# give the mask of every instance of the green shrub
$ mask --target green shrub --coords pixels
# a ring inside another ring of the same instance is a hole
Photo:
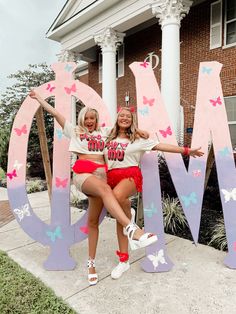
[[[27,181],[26,186],[27,193],[30,193],[39,192],[44,190],[44,185],[42,181],[37,179],[38,180],[35,180]]]
[[[225,219],[222,218],[218,219],[217,223],[212,229],[212,236],[211,240],[208,244],[213,246],[223,251],[227,250],[227,242],[225,229],[224,220]]]
[[[182,229],[186,227],[187,225],[187,221],[184,214],[178,198],[172,198],[168,196],[162,198],[163,217],[164,221],[164,227],[166,232],[171,231],[169,232],[175,233],[178,229]]]
[[[5,172],[0,166],[0,181],[5,178]]]

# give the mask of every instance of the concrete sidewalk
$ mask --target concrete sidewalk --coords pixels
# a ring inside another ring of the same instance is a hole
[[[194,246],[190,241],[167,235],[166,240],[168,254],[175,265],[171,272],[161,273],[145,273],[140,266],[140,260],[145,256],[145,250],[131,251],[131,269],[118,280],[111,280],[110,272],[117,262],[114,252],[117,248],[115,232],[115,220],[106,217],[100,227],[100,237],[96,262],[99,276],[99,283],[95,286],[89,287],[87,281],[87,271],[86,267],[87,255],[87,241],[74,245],[71,249],[71,254],[77,262],[77,268],[72,271],[46,271],[42,266],[48,254],[48,249],[27,236],[15,220],[0,228],[0,249],[4,251],[20,265],[42,280],[46,285],[50,287],[80,314],[112,313],[121,314],[145,313],[149,314],[156,313],[164,314],[217,313],[223,314],[236,313],[236,271],[228,268],[223,264],[225,253],[203,245]],[[36,214],[44,221],[49,221],[50,210],[47,192],[29,194],[29,200]],[[75,207],[72,211],[73,222],[83,214]],[[7,199],[6,189],[0,188],[0,200]]]

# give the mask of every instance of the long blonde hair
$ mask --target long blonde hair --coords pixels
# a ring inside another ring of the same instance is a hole
[[[85,117],[88,112],[94,112],[96,117],[96,124],[95,129],[97,132],[100,128],[99,127],[99,115],[96,109],[89,107],[85,107],[81,109],[78,116],[78,124],[75,129],[76,135],[78,135],[82,133],[88,133],[88,129],[86,128],[84,124],[85,120]]]
[[[119,110],[115,124],[110,133],[107,139],[107,142],[109,142],[118,137],[119,132],[118,119],[119,116],[123,110],[130,112],[132,119],[131,126],[127,129],[126,134],[129,139],[131,142],[132,144],[135,140],[135,139],[139,138],[139,135],[137,133],[137,127],[136,118],[134,112],[128,107],[121,107]]]

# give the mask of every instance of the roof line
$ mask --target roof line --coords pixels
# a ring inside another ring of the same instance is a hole
[[[53,31],[57,28],[61,26],[73,18],[80,13],[86,9],[91,6],[98,1],[100,0],[96,0],[94,1],[85,7],[81,10],[79,11],[68,19],[56,27],[55,27],[51,30]],[[61,10],[57,16],[54,20],[52,24],[46,34],[49,32],[54,23],[57,19],[65,7],[68,2],[70,0],[66,0],[68,1],[66,2]]]

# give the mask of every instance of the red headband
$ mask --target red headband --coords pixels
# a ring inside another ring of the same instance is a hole
[[[118,106],[117,111],[118,114],[122,109],[127,109],[132,113],[133,113],[137,110],[134,109],[137,109],[133,106],[128,106],[130,107],[126,106],[128,107],[124,106]]]

